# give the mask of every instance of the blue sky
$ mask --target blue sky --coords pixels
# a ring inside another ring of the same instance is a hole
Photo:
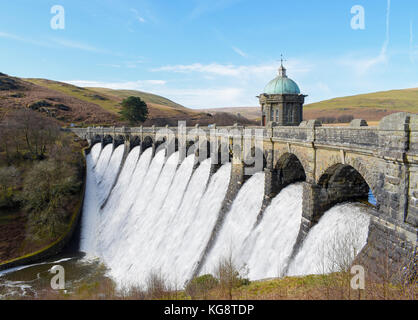
[[[298,83],[302,92],[308,95],[308,103],[336,97],[383,90],[418,87],[418,0],[295,0],[291,1],[217,0],[40,0],[1,0],[0,5],[0,71],[14,76],[45,78],[69,82],[83,86],[101,86],[119,89],[135,89],[163,95],[189,107],[197,108],[210,107],[255,106],[259,104],[255,96],[261,93],[267,82],[276,76],[281,53],[285,56],[288,75]],[[60,4],[65,10],[65,29],[51,29],[51,8]],[[351,7],[361,4],[365,13],[365,28],[354,30],[351,26]]]

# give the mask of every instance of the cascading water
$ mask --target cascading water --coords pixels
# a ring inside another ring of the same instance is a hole
[[[242,260],[247,262],[248,271],[249,271],[248,277],[251,279],[258,279],[283,276],[287,264],[290,257],[299,232],[300,225],[302,214],[302,186],[299,182],[285,188],[273,199],[270,205],[263,214],[262,220],[243,243],[241,252]]]
[[[113,145],[112,144],[108,144],[101,152],[99,158],[95,167],[95,175],[97,183],[100,184],[106,171],[106,169],[109,163],[112,153],[113,149]]]
[[[100,149],[96,146],[100,146],[100,144],[96,144],[86,158],[87,173],[86,178],[86,184],[83,207],[83,212],[81,224],[80,249],[88,254],[93,256],[97,255],[95,243],[96,239],[95,235],[96,231],[96,227],[99,221],[98,213],[99,209],[99,202],[97,196],[97,186],[94,167],[95,163],[98,159],[98,153],[100,153]]]
[[[312,229],[309,233],[300,250],[290,265],[288,275],[320,274],[341,271],[348,267],[367,242],[368,229],[370,218],[364,211],[364,207],[359,204],[346,203],[335,206],[326,212],[316,225]]]
[[[92,159],[92,162],[93,166],[96,165],[100,155],[102,149],[101,144],[102,143],[97,143],[91,148],[90,155]]]
[[[229,184],[231,166],[229,163],[223,165],[212,177],[207,189],[201,200],[197,209],[191,219],[191,223],[183,236],[183,240],[181,242],[181,246],[179,252],[183,253],[178,256],[178,262],[177,260],[178,269],[189,261],[194,261],[196,264],[189,272],[193,271],[197,267],[197,263],[200,262],[200,258],[211,236],[211,233],[216,223],[222,204],[223,202],[219,200],[224,198]],[[190,272],[187,277],[189,280],[192,275]]]
[[[264,173],[256,173],[243,185],[232,205],[230,212],[226,216],[224,223],[218,235],[214,246],[209,253],[201,270],[201,274],[206,273],[212,273],[221,259],[232,257],[239,266],[243,265],[247,261],[243,261],[241,253],[246,250],[242,246],[245,240],[250,234],[255,224],[262,205],[264,194]]]
[[[264,195],[264,172],[256,173],[243,185],[225,218],[218,234],[212,235],[230,180],[231,164],[226,164],[210,177],[211,160],[205,160],[193,171],[195,155],[188,156],[180,165],[178,151],[166,159],[163,151],[152,157],[152,148],[146,150],[140,155],[140,147],[133,148],[120,168],[124,152],[123,145],[113,150],[111,145],[102,149],[97,143],[87,157],[87,182],[82,223],[81,250],[101,258],[109,269],[109,273],[118,283],[119,287],[144,284],[151,272],[161,272],[170,283],[180,287],[190,279],[199,265],[200,274],[212,273],[220,260],[231,255],[238,266],[247,265],[248,277],[253,280],[284,275],[283,271],[287,269],[290,275],[330,272],[335,270],[335,248],[341,248],[341,243],[334,243],[333,250],[317,252],[333,239],[350,239],[345,242],[355,243],[356,254],[367,241],[368,219],[359,205],[350,204],[338,205],[328,211],[311,231],[295,259],[289,261],[299,231],[302,209],[302,185],[297,183],[284,188],[272,201],[257,225],[257,218],[261,208]],[[208,242],[213,240],[213,247],[201,263]],[[352,249],[343,262],[352,261],[354,254]],[[323,259],[333,255],[333,259]]]
[[[119,145],[113,152],[110,159],[105,171],[99,184],[99,187],[101,191],[98,195],[100,204],[101,206],[108,196],[113,186],[118,173],[119,173],[119,169],[121,164],[124,152],[124,145]]]

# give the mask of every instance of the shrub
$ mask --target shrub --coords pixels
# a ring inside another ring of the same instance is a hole
[[[65,228],[67,222],[66,219],[69,213],[68,208],[71,195],[79,191],[82,183],[77,178],[77,168],[66,163],[61,163],[51,160],[44,160],[35,164],[26,175],[24,182],[24,187],[21,193],[21,199],[26,206],[27,211],[29,211],[29,218],[28,220],[30,233],[36,238],[42,239],[43,237],[54,238],[60,235]]]
[[[147,277],[146,282],[146,287],[145,298],[153,300],[158,299],[162,299],[166,298],[169,293],[171,289],[162,273],[158,271],[151,271]]]
[[[231,254],[226,259],[225,257],[221,258],[215,270],[215,275],[219,282],[220,287],[224,294],[227,295],[230,300],[232,300],[232,290],[234,289],[250,283],[249,279],[245,278],[248,272],[246,266],[239,267],[234,261]]]
[[[33,110],[37,110],[41,108],[42,107],[51,107],[52,105],[51,103],[45,100],[41,100],[39,101],[38,101],[28,105],[28,109],[29,108]]]
[[[12,207],[16,204],[17,200],[15,196],[14,190],[18,182],[20,175],[19,171],[13,166],[7,167],[1,167],[0,170],[0,207]]]
[[[207,299],[209,291],[213,289],[218,286],[219,282],[215,277],[210,274],[206,274],[198,277],[193,278],[191,281],[189,281],[185,289],[186,293],[192,297],[192,299],[196,299],[200,298],[203,299]]]

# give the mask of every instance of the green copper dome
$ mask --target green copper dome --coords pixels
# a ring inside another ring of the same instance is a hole
[[[279,69],[279,75],[268,83],[264,89],[264,93],[269,94],[300,94],[300,90],[297,84],[292,80],[286,76],[286,70],[282,65]]]

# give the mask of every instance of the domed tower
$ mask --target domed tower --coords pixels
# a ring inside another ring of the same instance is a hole
[[[303,106],[306,95],[300,94],[300,90],[297,84],[286,75],[286,70],[283,65],[283,60],[279,69],[278,76],[269,82],[266,86],[263,93],[258,97],[261,105],[262,116],[261,125],[265,126],[272,123],[281,126],[298,126],[303,119]]]

